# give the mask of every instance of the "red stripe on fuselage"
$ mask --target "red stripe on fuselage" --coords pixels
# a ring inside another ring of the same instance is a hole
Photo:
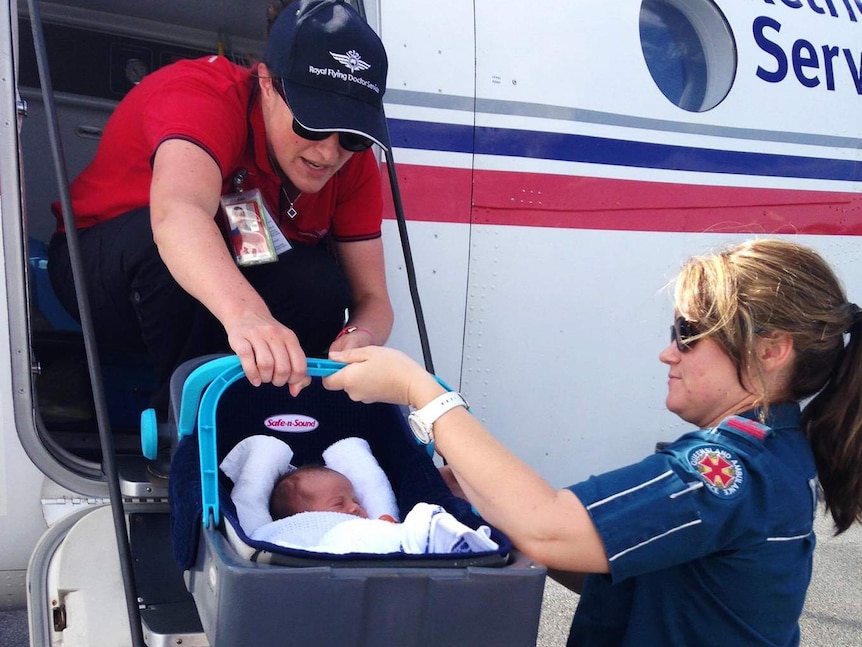
[[[530,173],[490,171],[398,164],[398,177],[406,218],[415,221],[562,228],[648,231],[732,233],[862,235],[862,193],[708,186]],[[384,217],[395,217],[388,188],[383,188],[387,203]]]

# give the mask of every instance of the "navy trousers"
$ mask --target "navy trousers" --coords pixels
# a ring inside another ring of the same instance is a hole
[[[207,309],[178,285],[163,262],[153,241],[149,208],[136,210],[78,232],[85,281],[97,342],[115,349],[148,353],[156,368],[161,386],[154,398],[156,409],[166,408],[168,383],[174,368],[188,359],[211,353],[230,352],[225,331]],[[350,299],[350,291],[343,271],[325,245],[311,246],[295,244],[294,248],[280,255],[277,262],[240,268],[241,272],[263,298],[275,318],[295,332],[308,357],[325,357],[328,347],[342,327]],[[71,315],[80,320],[65,233],[53,235],[49,248],[48,268],[50,280],[60,302]]]

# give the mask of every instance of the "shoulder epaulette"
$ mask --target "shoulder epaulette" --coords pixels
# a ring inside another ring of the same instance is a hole
[[[717,427],[716,431],[721,430],[744,434],[762,442],[772,433],[771,428],[755,421],[741,416],[731,416],[721,421]]]

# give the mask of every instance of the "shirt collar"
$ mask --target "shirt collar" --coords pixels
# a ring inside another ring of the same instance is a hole
[[[786,428],[797,428],[800,426],[801,414],[801,408],[798,402],[786,402],[769,405],[769,413],[764,424],[775,431]],[[738,414],[749,419],[760,422],[758,409],[754,409]]]

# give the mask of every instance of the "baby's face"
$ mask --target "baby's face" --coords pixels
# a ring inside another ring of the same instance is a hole
[[[305,511],[332,511],[345,513],[365,518],[369,518],[366,512],[360,504],[350,481],[342,474],[335,472],[313,472],[302,475],[302,481],[300,485]]]

